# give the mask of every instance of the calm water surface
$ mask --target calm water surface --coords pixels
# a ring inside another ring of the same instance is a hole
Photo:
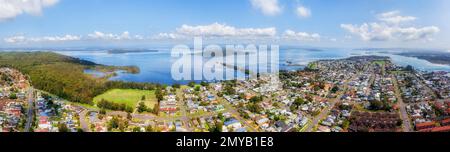
[[[139,74],[135,74],[119,73],[118,76],[111,78],[113,80],[119,80],[137,82],[147,82],[167,84],[180,83],[184,84],[188,81],[176,81],[172,79],[171,72],[171,67],[176,58],[172,58],[169,51],[137,53],[112,54],[108,54],[107,51],[59,51],[56,53],[59,53],[106,65],[125,66],[134,65],[139,67],[141,71]],[[325,59],[339,59],[357,55],[378,55],[391,57],[394,63],[404,66],[411,65],[420,70],[433,71],[450,71],[450,66],[446,65],[433,64],[425,60],[410,57],[406,57],[384,53],[369,52],[338,49],[309,50],[302,49],[280,49],[280,69],[285,70],[295,70],[302,69],[310,62]],[[244,74],[239,72],[238,71],[237,75]],[[288,66],[288,62],[292,64]]]

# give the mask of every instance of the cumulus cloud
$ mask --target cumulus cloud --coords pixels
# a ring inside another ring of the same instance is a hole
[[[159,34],[152,37],[152,39],[184,39],[185,37],[181,35],[173,33],[159,33]]]
[[[30,38],[23,36],[16,36],[5,38],[4,41],[8,43],[18,43],[37,42],[55,42],[72,41],[76,41],[81,40],[81,36],[67,35],[63,35],[65,36],[54,36],[36,37],[30,37]]]
[[[377,15],[377,22],[368,23],[364,23],[361,25],[345,24],[341,24],[341,28],[342,28],[355,35],[359,36],[362,40],[367,41],[387,41],[392,40],[409,41],[420,40],[431,41],[433,36],[441,30],[438,27],[434,26],[419,27],[409,26],[403,24],[409,22],[416,20],[416,17],[408,16],[401,16],[399,11],[391,11],[393,12],[388,12]]]
[[[265,15],[272,16],[280,14],[282,12],[282,8],[279,4],[278,0],[250,0],[253,7],[254,8],[260,10]]]
[[[301,32],[296,32],[291,30],[287,30],[283,33],[282,38],[289,40],[309,41],[320,41],[321,37],[319,34],[315,33],[309,34],[311,33]]]
[[[124,32],[120,34],[109,33],[105,33],[97,31],[93,32],[95,33],[88,34],[88,38],[95,40],[140,40],[144,39],[144,37],[140,35],[137,35],[131,36],[129,32],[127,31]]]
[[[208,25],[190,26],[192,25],[183,25],[175,30],[175,32],[171,33],[160,33],[153,38],[170,39],[178,39],[189,38],[197,36],[200,36],[208,38],[263,38],[272,37],[276,36],[276,28],[272,27],[266,28],[238,28],[224,24],[215,23]]]
[[[110,41],[131,40],[145,40],[144,36],[138,35],[132,35],[127,31],[124,32],[120,34],[106,33],[105,33],[97,31],[94,32],[83,37],[84,36],[69,35],[69,34],[61,36],[54,36],[32,37],[28,37],[21,35],[4,38],[4,42],[9,43],[18,43],[39,42],[60,42],[75,41],[92,40],[96,40],[100,41],[105,40],[105,41],[112,40]]]
[[[399,24],[416,20],[418,18],[411,16],[402,16],[400,15],[400,11],[390,11],[392,12],[387,12],[379,14],[378,15],[378,19],[387,23],[394,24],[396,25]]]
[[[23,36],[14,36],[12,37],[4,38],[4,41],[8,43],[22,43],[26,41],[26,38]]]
[[[44,8],[52,6],[59,2],[59,0],[0,0],[0,21],[2,21],[12,19],[22,14],[41,15]]]
[[[37,41],[74,41],[81,40],[81,37],[80,36],[66,35],[61,37],[60,36],[48,37],[44,37],[41,39],[37,39]]]
[[[295,12],[297,15],[298,16],[304,18],[310,17],[311,15],[311,10],[303,6],[300,6],[296,8]]]

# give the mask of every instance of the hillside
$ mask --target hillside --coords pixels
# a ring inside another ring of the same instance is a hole
[[[95,78],[88,75],[83,72],[86,69],[98,69],[104,71],[126,70],[133,73],[137,72],[139,70],[134,67],[119,67],[100,65],[92,62],[79,59],[50,52],[0,52],[0,67],[11,67],[19,70],[30,77],[32,84],[35,88],[49,92],[63,98],[71,101],[89,104],[93,104],[92,99],[96,96],[103,93],[112,88],[146,88],[150,89],[154,86],[150,84],[143,84],[120,82],[116,82],[108,81],[107,79]]]

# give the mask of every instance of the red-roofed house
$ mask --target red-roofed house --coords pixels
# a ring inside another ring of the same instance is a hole
[[[450,126],[446,126],[442,127],[437,127],[432,129],[431,132],[450,132]]]
[[[421,130],[428,129],[436,127],[436,122],[432,121],[433,122],[428,122],[416,124],[416,130]]]
[[[441,123],[442,126],[450,126],[450,118],[449,118],[442,120]]]

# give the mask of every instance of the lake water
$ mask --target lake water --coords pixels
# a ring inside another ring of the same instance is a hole
[[[176,59],[171,57],[169,51],[134,53],[114,54],[110,54],[106,51],[58,51],[57,53],[79,58],[101,64],[107,65],[124,66],[128,66],[132,65],[140,67],[140,74],[134,74],[120,73],[115,77],[111,78],[111,80],[119,80],[137,82],[148,82],[166,84],[180,83],[184,85],[188,81],[176,81],[172,79],[171,71],[172,65]],[[406,57],[384,53],[379,53],[367,51],[339,49],[330,49],[314,50],[291,48],[293,49],[282,49],[280,51],[280,69],[285,70],[295,70],[302,69],[310,62],[325,59],[339,59],[357,55],[378,55],[391,57],[394,63],[404,66],[411,65],[418,69],[428,71],[450,71],[450,66],[446,65],[433,64],[427,61],[411,57]],[[289,66],[288,62],[295,65],[296,66]],[[238,72],[237,75],[242,74]]]

